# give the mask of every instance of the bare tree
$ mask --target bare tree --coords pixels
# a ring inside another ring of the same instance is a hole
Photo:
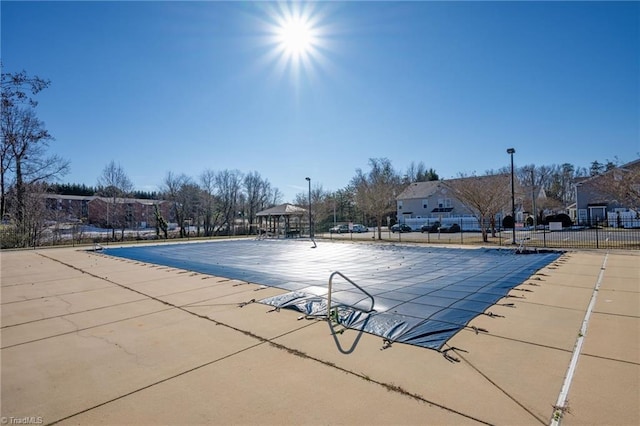
[[[68,171],[69,163],[56,156],[46,157],[46,150],[49,141],[53,139],[35,113],[36,101],[32,96],[49,86],[49,82],[38,77],[29,77],[24,71],[19,73],[7,73],[3,71],[1,75],[1,117],[0,121],[2,132],[0,151],[0,216],[4,217],[7,212],[6,196],[8,189],[8,180],[12,175],[15,180],[15,200],[13,210],[15,220],[19,230],[26,232],[23,222],[25,215],[27,192],[30,188],[36,188],[35,184],[49,180],[63,175]]]
[[[563,208],[575,201],[575,185],[576,179],[588,176],[587,168],[577,168],[569,163],[562,163],[564,164],[548,166],[550,173],[544,184],[544,188],[548,199],[556,201],[555,205]]]
[[[517,180],[523,188],[522,200],[523,208],[531,213],[535,220],[535,224],[542,222],[543,209],[551,205],[541,194],[546,194],[545,188],[546,184],[550,179],[552,175],[552,167],[544,166],[536,167],[533,163],[516,169]]]
[[[183,237],[187,236],[185,225],[192,214],[194,210],[194,203],[198,196],[198,186],[193,183],[190,177],[184,174],[174,175],[171,171],[166,175],[163,188],[164,196],[168,201],[172,202],[172,206],[175,218],[180,227],[180,236]]]
[[[439,180],[439,177],[433,168],[426,169],[426,167],[421,160],[416,166],[416,163],[412,161],[408,167],[404,176],[403,179],[405,185],[410,183],[432,181]]]
[[[2,109],[1,119],[2,131],[2,146],[0,150],[2,170],[0,178],[0,184],[2,192],[1,209],[3,217],[7,210],[6,198],[7,186],[6,180],[11,172],[15,181],[15,202],[12,209],[14,219],[19,232],[28,232],[23,223],[26,213],[28,190],[36,188],[35,184],[48,181],[66,174],[69,168],[69,163],[57,156],[46,156],[46,150],[49,141],[53,139],[44,127],[44,123],[37,118],[32,107],[22,108],[19,105],[8,103],[9,107]]]
[[[393,168],[390,160],[384,158],[372,159],[369,160],[370,170],[367,174],[360,169],[356,169],[356,175],[352,180],[351,184],[355,191],[355,200],[358,206],[367,214],[376,218],[378,230],[378,239],[381,240],[381,228],[383,217],[396,210],[396,197],[399,192],[401,181],[399,174]]]
[[[251,225],[255,222],[256,214],[260,211],[270,206],[270,201],[273,191],[268,180],[262,178],[259,173],[254,171],[246,175],[243,180],[245,196],[246,196],[245,217]]]
[[[213,170],[207,169],[200,176],[201,199],[202,217],[203,221],[204,235],[208,237],[213,235],[216,227],[220,219],[220,212],[217,208],[216,191],[216,174]]]
[[[328,216],[329,211],[333,209],[333,204],[331,201],[331,194],[327,191],[325,191],[322,185],[318,183],[314,183],[311,189],[311,195],[308,191],[296,194],[294,201],[295,204],[306,209],[311,208],[311,214],[314,230],[315,230],[319,223],[323,221]],[[308,198],[310,194],[311,199]]]
[[[42,237],[46,227],[47,212],[44,195],[47,185],[44,183],[35,183],[33,184],[25,184],[25,188],[23,201],[24,210],[21,223],[17,226],[12,228],[7,228],[3,233],[2,244],[2,248],[15,247],[37,247],[42,241]],[[7,200],[9,205],[16,205],[16,191],[14,186],[7,194]]]
[[[118,203],[118,198],[123,198],[129,195],[133,188],[133,184],[122,167],[113,160],[111,160],[104,169],[97,182],[100,194],[111,199],[111,203],[107,202],[106,219],[107,226],[111,227],[112,231],[112,239],[115,239],[115,225],[119,225],[122,230],[122,234],[124,237],[124,229],[126,226],[126,214],[123,203]]]
[[[465,205],[479,222],[481,229],[483,241],[488,242],[487,224],[494,230],[493,220],[500,211],[509,204],[511,191],[509,174],[495,174],[493,175],[464,177],[443,182],[445,186],[450,189],[455,198]]]
[[[270,192],[270,199],[266,206],[264,206],[268,208],[268,207],[277,205],[281,203],[283,199],[283,195],[281,191],[277,188],[273,188]]]
[[[240,171],[236,170],[223,170],[216,175],[216,181],[217,195],[220,205],[220,209],[223,219],[222,225],[228,227],[230,234],[234,233],[235,225],[235,221],[242,182],[242,175]]]
[[[0,150],[0,217],[4,218],[6,211],[6,196],[8,188],[7,181],[9,172],[15,171],[13,164],[14,157],[13,155],[15,140],[20,132],[19,127],[20,117],[24,109],[31,109],[37,107],[37,102],[32,96],[49,86],[50,82],[37,77],[29,77],[25,71],[18,73],[4,73],[4,67],[0,64],[2,68],[1,79],[1,86],[2,136]]]

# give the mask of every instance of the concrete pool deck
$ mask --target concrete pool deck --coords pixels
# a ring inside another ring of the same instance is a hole
[[[592,296],[596,297],[568,393],[563,425],[597,424],[640,425],[640,251],[570,251],[510,292],[512,306],[491,306],[495,317],[479,316],[470,324],[487,332],[462,331],[448,341],[450,360],[437,351],[397,343],[384,350],[382,338],[364,334],[350,355],[339,353],[325,321],[299,319],[299,312],[284,310],[270,312],[273,307],[249,302],[285,292],[274,288],[90,253],[77,248],[1,252],[1,414],[3,423],[114,424],[385,424],[495,424],[518,425],[550,424]],[[348,348],[358,334],[351,329],[336,337]]]

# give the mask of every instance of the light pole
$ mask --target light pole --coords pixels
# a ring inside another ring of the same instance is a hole
[[[313,238],[312,225],[311,203],[311,179],[308,177],[304,178],[308,181],[309,194],[308,198],[309,218],[309,228],[310,238]]]
[[[513,227],[512,230],[512,244],[516,244],[515,227],[516,223],[515,216],[515,201],[514,178],[514,168],[513,155],[515,152],[515,148],[510,148],[506,150],[511,157],[511,190],[512,212]]]
[[[537,218],[536,197],[536,187],[535,182],[534,167],[532,167],[531,170],[532,192],[532,207],[534,214],[534,218],[533,222],[534,228],[534,234],[537,228]]]

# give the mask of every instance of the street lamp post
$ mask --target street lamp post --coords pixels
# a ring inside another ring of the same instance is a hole
[[[534,169],[532,166],[531,170],[532,192],[532,207],[534,215],[533,226],[534,224],[534,234],[537,228],[537,218],[536,197],[536,189],[535,180]]]
[[[511,191],[512,213],[513,226],[512,231],[512,244],[516,244],[515,227],[516,223],[515,214],[515,201],[514,178],[514,168],[513,155],[515,152],[515,148],[510,148],[506,150],[511,157]]]
[[[308,198],[309,218],[309,228],[310,238],[313,238],[312,224],[311,203],[311,179],[308,177],[304,178],[308,181],[309,194]]]

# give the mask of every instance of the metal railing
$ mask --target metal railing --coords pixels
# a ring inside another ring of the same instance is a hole
[[[349,354],[353,352],[363,334],[370,316],[368,314],[360,323],[360,327],[356,328],[357,333],[350,347],[346,349],[338,338],[337,334],[342,334],[345,329],[336,332],[335,326],[342,325],[340,321],[339,307],[343,307],[358,310],[367,314],[374,312],[375,301],[373,296],[339,271],[335,271],[330,275],[328,283],[327,306],[327,315],[326,319],[336,346],[341,353],[345,354]],[[365,310],[357,308],[356,306],[341,304],[334,306],[332,304],[333,278],[338,275],[360,291],[372,302],[369,308]]]
[[[368,297],[371,301],[371,307],[367,310],[363,310],[363,312],[368,313],[372,312],[374,307],[375,303],[373,296],[357,284],[340,272],[335,270],[329,277],[328,285],[327,304],[327,317],[331,319],[332,301],[332,294],[333,280],[334,276],[338,275],[348,282]],[[337,307],[346,305],[342,304],[337,306],[336,305],[335,318],[338,318]]]

